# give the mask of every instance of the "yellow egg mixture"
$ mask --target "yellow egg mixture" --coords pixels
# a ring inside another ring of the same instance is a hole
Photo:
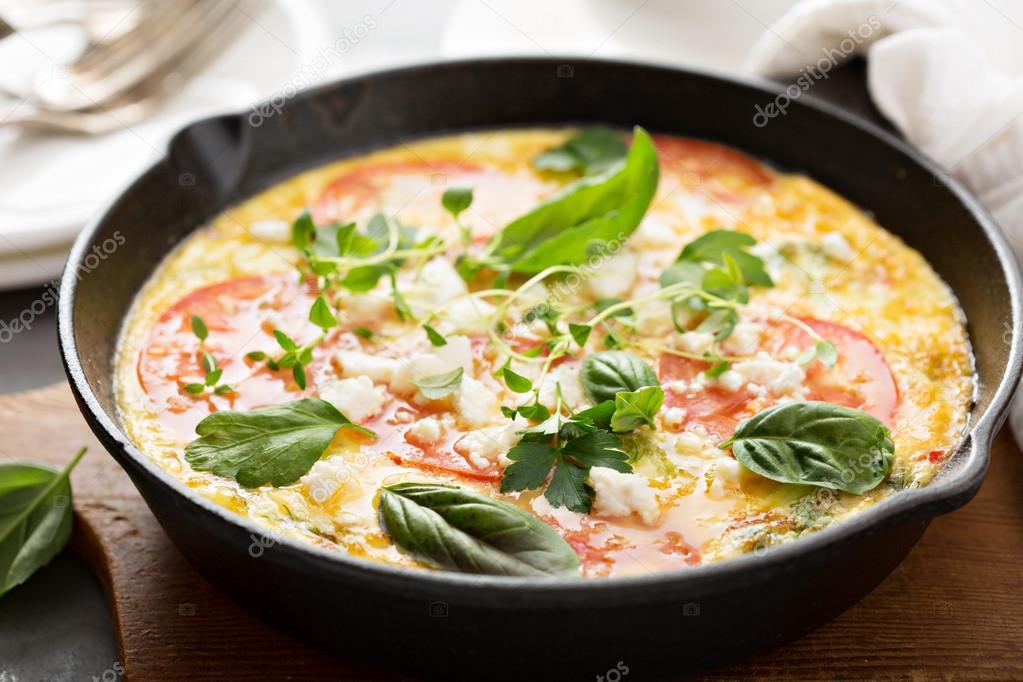
[[[922,257],[843,199],[803,175],[779,174],[734,150],[694,140],[654,136],[661,170],[655,196],[633,235],[603,244],[586,263],[536,279],[521,273],[496,284],[488,273],[459,275],[457,256],[478,254],[503,227],[580,178],[577,170],[537,170],[532,160],[576,134],[571,130],[517,130],[468,134],[413,142],[302,173],[224,212],[181,244],[146,284],[124,324],[116,370],[123,427],[141,450],[188,487],[266,528],[265,545],[286,534],[336,551],[399,565],[424,566],[396,547],[382,528],[376,509],[381,486],[403,481],[456,483],[515,504],[552,525],[579,555],[583,576],[638,574],[699,564],[778,544],[832,523],[904,488],[926,485],[954,450],[968,422],[974,378],[963,318],[952,295]],[[619,435],[632,471],[592,467],[585,482],[593,494],[589,513],[552,505],[542,488],[500,493],[509,452],[534,420],[501,412],[531,402],[575,412],[590,405],[580,379],[581,360],[609,348],[627,351],[656,371],[664,398],[651,423]],[[764,409],[800,400],[822,400],[858,408],[889,426],[895,453],[890,474],[864,495],[770,480],[741,465],[729,449],[718,448],[741,421]],[[183,455],[199,421],[214,411],[251,409],[317,396],[377,434],[372,439],[342,428],[318,461],[293,484],[245,488],[230,477],[193,469]],[[380,212],[394,225],[414,226],[418,243],[431,234],[438,238],[364,292],[333,285],[325,295],[339,323],[312,349],[304,390],[287,368],[274,369],[246,354],[283,352],[272,332],[282,329],[298,343],[315,342],[319,330],[307,317],[322,282],[298,274],[303,258],[292,242],[291,223],[308,207],[317,226],[354,220],[360,231]],[[658,298],[659,278],[687,244],[714,230],[744,233],[757,241],[745,251],[761,261],[774,286],[749,286],[749,301],[738,307],[738,322],[723,341],[700,328],[708,313]],[[621,301],[635,302],[595,323],[588,339],[555,362],[530,352],[572,321],[592,320],[600,309]],[[462,368],[458,390],[431,400],[420,387],[424,378]],[[455,218],[442,205],[442,194],[452,187],[472,187],[473,203]],[[202,351],[212,354],[229,389],[185,388],[203,381]],[[837,365],[804,358],[807,346],[820,337],[837,349]],[[506,366],[535,385],[536,393],[513,392],[499,373]],[[540,304],[565,314],[552,322],[528,313]],[[194,314],[210,329],[201,343],[188,322]],[[398,290],[408,314],[399,316],[392,287]],[[424,321],[447,341],[431,344]]]

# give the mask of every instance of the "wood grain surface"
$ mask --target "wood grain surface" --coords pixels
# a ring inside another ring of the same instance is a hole
[[[248,614],[209,585],[172,546],[126,476],[93,437],[79,413],[65,384],[27,393],[0,396],[0,458],[34,458],[62,466],[80,445],[91,449],[72,475],[76,524],[70,549],[86,560],[103,583],[112,607],[121,662],[128,680],[310,680],[377,681],[405,679],[381,669],[369,669],[319,653]],[[719,670],[703,679],[870,680],[1023,680],[1023,456],[1006,430],[997,438],[991,469],[978,497],[959,512],[937,519],[907,559],[883,584],[835,621],[772,653]]]

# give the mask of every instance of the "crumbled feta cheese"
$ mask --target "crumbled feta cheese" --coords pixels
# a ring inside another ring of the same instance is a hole
[[[260,240],[279,242],[290,242],[291,238],[291,229],[289,224],[283,221],[275,220],[268,220],[264,221],[258,221],[251,224],[248,229],[249,234],[253,237]]]
[[[821,245],[826,255],[831,258],[843,262],[849,262],[855,257],[855,253],[849,243],[841,233],[837,232],[828,232],[821,237]]]
[[[639,334],[647,336],[657,336],[669,333],[674,329],[670,302],[663,300],[657,300],[635,308],[635,328]],[[680,325],[688,321],[688,309],[681,309],[680,314]]]
[[[653,525],[659,517],[661,512],[656,496],[645,477],[635,474],[623,473],[604,467],[591,468],[589,479],[594,488],[596,495],[593,510],[598,514],[613,517],[623,517],[636,513],[648,525]]]
[[[416,299],[436,305],[447,303],[458,297],[467,293],[467,286],[447,257],[439,256],[427,262],[423,267],[419,275],[419,280],[414,288]]]
[[[431,417],[426,417],[416,421],[407,431],[407,435],[417,442],[424,444],[432,444],[437,442],[443,434],[442,426],[438,419]]]
[[[455,301],[441,312],[441,320],[437,325],[438,329],[445,334],[459,333],[464,334],[486,332],[486,318],[495,312],[495,307],[483,301],[472,298],[464,297]]]
[[[580,376],[581,364],[576,362],[564,362],[551,369],[540,386],[539,391],[540,402],[545,405],[554,405],[557,399],[557,387],[559,384],[564,401],[574,410],[586,403]],[[533,395],[528,393],[521,396],[521,405],[534,400]]]
[[[508,466],[507,452],[521,439],[517,432],[526,428],[526,422],[519,417],[512,423],[505,426],[477,429],[467,433],[455,443],[454,449],[465,456],[471,463],[478,468],[484,469],[493,464]]]
[[[732,369],[743,377],[746,381],[753,382],[766,386],[770,392],[776,395],[791,395],[798,396],[806,391],[802,385],[805,378],[805,371],[796,363],[777,361],[761,351],[755,359],[735,363]]]
[[[679,429],[683,424],[687,413],[685,409],[676,406],[663,410],[663,421],[665,426],[670,429]]]
[[[370,378],[365,376],[339,380],[328,380],[319,390],[319,397],[333,405],[348,418],[355,422],[360,422],[367,418],[374,416],[380,413],[387,399],[386,391],[374,386]]]
[[[374,290],[363,294],[354,294],[344,298],[344,309],[347,319],[355,325],[364,325],[371,324],[390,317],[393,310],[393,299],[388,295]]]
[[[714,341],[714,335],[709,332],[688,331],[676,338],[676,343],[679,348],[687,353],[700,354],[710,349]]]
[[[755,353],[759,347],[761,334],[763,330],[762,326],[758,324],[750,322],[741,322],[736,324],[730,336],[722,342],[722,348],[727,353],[735,355],[751,355]]]
[[[712,479],[708,487],[708,493],[713,497],[725,497],[728,490],[738,487],[739,483],[739,477],[741,473],[741,466],[738,461],[731,457],[723,456],[716,460],[713,470]]]
[[[603,259],[599,263],[595,263],[592,274],[584,280],[585,287],[590,294],[597,299],[608,298],[621,298],[632,289],[635,279],[639,257],[637,253],[623,250],[613,256]]]
[[[389,383],[393,377],[394,371],[398,364],[396,359],[368,354],[357,351],[340,351],[336,353],[335,358],[341,367],[342,377],[352,377],[365,376],[377,383]]]
[[[674,380],[665,384],[665,388],[679,395],[683,395],[688,392],[688,385],[686,381],[682,380]]]
[[[336,455],[326,459],[320,460],[313,464],[308,473],[299,480],[305,487],[308,494],[317,504],[324,504],[329,500],[341,489],[346,487],[358,490],[358,483],[353,470],[344,456]]]
[[[704,429],[701,434],[698,430],[688,430],[679,434],[675,440],[675,450],[681,454],[699,454],[705,451],[709,445],[708,436]]]
[[[724,389],[731,392],[736,392],[742,387],[745,382],[745,378],[737,371],[729,369],[722,373],[717,380],[718,385]]]
[[[455,402],[455,406],[459,419],[464,425],[475,428],[488,424],[501,417],[498,401],[493,391],[483,383],[470,377],[463,377]]]
[[[406,395],[415,393],[417,389],[413,382],[427,377],[450,372],[461,365],[467,376],[471,375],[473,358],[471,344],[466,336],[449,336],[444,346],[432,348],[428,351],[414,354],[410,357],[398,361],[393,373],[390,383],[391,390]]]
[[[632,236],[630,241],[634,246],[644,249],[658,249],[666,247],[673,247],[679,245],[680,240],[672,227],[659,216],[648,214],[641,222],[637,230]]]

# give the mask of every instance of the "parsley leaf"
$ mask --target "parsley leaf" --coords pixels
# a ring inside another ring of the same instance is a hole
[[[370,436],[376,436],[372,432],[352,422],[327,401],[315,398],[307,398],[247,412],[225,410],[213,413],[203,419],[195,428],[199,438],[186,445],[185,458],[195,471],[209,471],[219,476],[232,477],[243,487],[255,487],[268,484],[278,487],[293,483],[303,476],[322,455],[340,428],[351,429]]]
[[[505,469],[501,482],[501,492],[508,492],[539,488],[545,483],[548,475],[554,463],[555,451],[548,443],[522,441],[508,451],[507,458],[513,462]]]
[[[564,457],[559,457],[553,475],[544,496],[553,507],[565,507],[572,511],[580,513],[589,513],[592,507],[592,501],[595,493],[592,487],[586,483],[589,472],[589,467],[579,467],[568,461]]]

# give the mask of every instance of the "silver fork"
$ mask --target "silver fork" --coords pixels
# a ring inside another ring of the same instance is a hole
[[[175,30],[176,35],[184,34],[188,39],[179,41],[174,56],[163,60],[158,64],[149,61],[149,70],[137,79],[134,86],[122,89],[105,98],[102,105],[65,110],[11,104],[6,109],[0,108],[0,126],[17,124],[28,128],[50,130],[82,134],[99,134],[130,125],[152,113],[171,93],[164,88],[163,83],[168,75],[175,74],[183,80],[198,70],[215,56],[246,28],[250,19],[246,14],[232,8],[222,1],[215,2],[228,10],[215,15],[215,21],[208,18],[203,30],[186,32]],[[249,1],[248,7],[258,13],[267,4],[266,0]]]

